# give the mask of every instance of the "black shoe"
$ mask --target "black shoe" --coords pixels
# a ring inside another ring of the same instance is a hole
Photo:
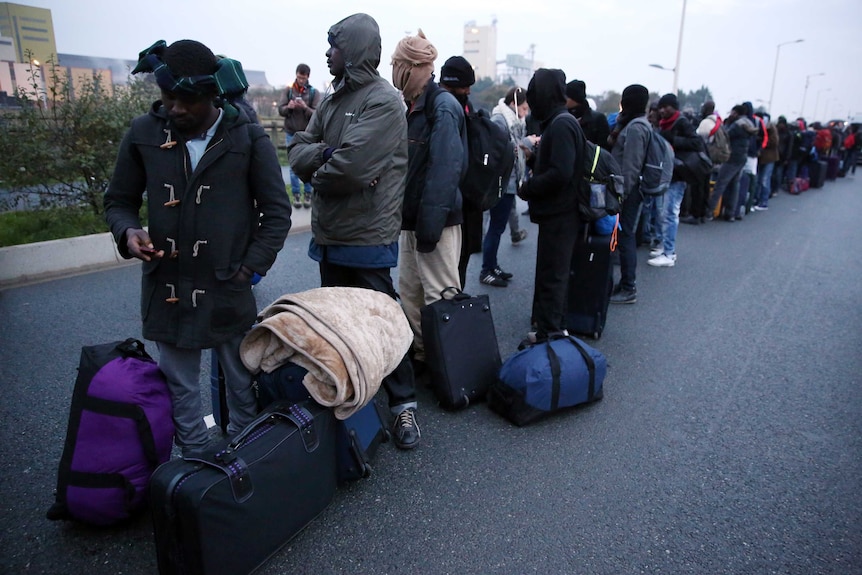
[[[521,229],[516,233],[511,234],[511,244],[515,245],[526,239],[527,235],[527,230]]]
[[[637,297],[636,290],[632,290],[621,288],[615,291],[610,298],[610,303],[619,304],[633,304],[637,302]]]
[[[698,218],[694,216],[689,215],[679,219],[680,223],[688,224],[692,225],[696,225],[700,224],[700,218]]]
[[[530,212],[529,213],[529,209],[525,210],[526,211],[521,212],[521,216],[522,215],[528,216]]]
[[[421,437],[421,433],[416,418],[414,408],[408,408],[397,415],[392,422],[391,429],[393,440],[396,446],[400,449],[411,449],[417,446]]]
[[[293,202],[293,206],[295,209],[299,209],[302,207],[302,203],[300,199],[299,198],[295,198]]]
[[[504,280],[508,281],[513,278],[513,274],[504,271],[498,266],[493,269],[493,273],[498,277]]]
[[[480,274],[480,282],[484,284],[489,285],[496,287],[508,287],[508,282],[491,271],[483,270]]]

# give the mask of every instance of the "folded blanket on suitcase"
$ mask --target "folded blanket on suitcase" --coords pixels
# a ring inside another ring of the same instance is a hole
[[[412,343],[412,331],[400,305],[388,295],[368,289],[345,287],[325,287],[282,296],[262,311],[256,324],[243,340],[240,350],[241,360],[252,373],[263,371],[269,373],[290,360],[309,370],[303,381],[311,396],[320,404],[334,408],[336,418],[345,419],[366,405],[375,395],[383,378],[398,366]]]

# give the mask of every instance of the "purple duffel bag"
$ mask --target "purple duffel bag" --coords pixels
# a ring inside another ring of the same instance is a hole
[[[110,525],[126,520],[145,507],[149,479],[156,467],[170,458],[174,429],[171,414],[171,401],[165,378],[155,361],[146,353],[143,343],[133,338],[120,342],[83,347],[73,395],[64,450],[59,464],[56,500],[47,513],[48,520],[76,520],[94,525]]]

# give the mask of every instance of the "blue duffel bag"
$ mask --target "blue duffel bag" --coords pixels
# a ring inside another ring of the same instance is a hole
[[[572,336],[559,336],[546,341],[534,344],[510,357],[501,367],[498,379],[488,392],[488,404],[490,408],[518,426],[526,425],[561,409],[599,400],[603,395],[603,383],[607,370],[607,360],[601,352]]]

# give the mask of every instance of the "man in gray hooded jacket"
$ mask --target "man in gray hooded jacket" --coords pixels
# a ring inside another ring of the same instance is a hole
[[[318,262],[322,286],[345,286],[372,289],[397,298],[389,270],[397,265],[407,164],[407,127],[399,95],[377,72],[381,51],[381,40],[377,23],[367,14],[354,14],[333,25],[329,31],[328,65],[333,77],[333,92],[321,102],[305,131],[297,132],[288,151],[290,164],[301,180],[312,183],[312,237],[308,255]],[[407,355],[383,382],[394,418],[392,428],[395,444],[404,450],[415,447],[421,437],[415,414],[417,405],[413,369]]]

